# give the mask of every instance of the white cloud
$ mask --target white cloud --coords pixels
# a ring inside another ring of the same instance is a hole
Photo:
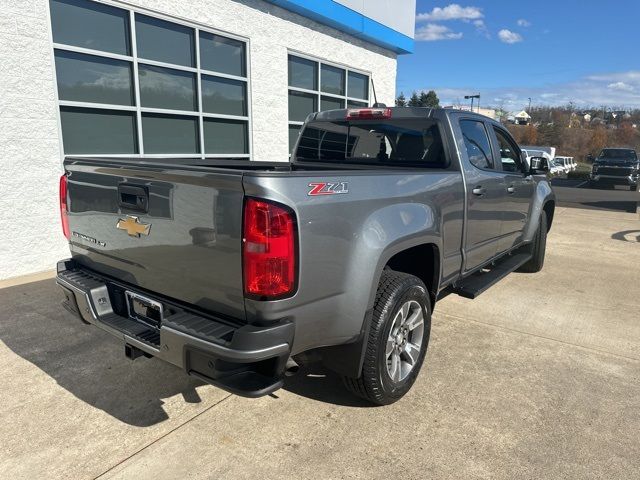
[[[621,91],[633,92],[634,91],[634,87],[633,86],[621,81],[617,81],[619,82],[614,82],[607,85],[610,89]]]
[[[530,27],[532,23],[525,19],[518,19],[517,21],[517,25],[521,27]]]
[[[640,71],[628,71],[626,72],[621,72],[605,74],[599,74],[588,76],[586,80],[608,82],[610,83],[622,82],[634,85],[640,85]]]
[[[482,19],[478,19],[473,21],[473,25],[475,26],[477,33],[481,34],[487,38],[491,38],[491,36],[487,27],[485,23]]]
[[[462,32],[455,32],[445,26],[436,24],[429,23],[429,24],[418,28],[415,33],[415,40],[422,41],[456,40],[462,38],[463,34]]]
[[[483,18],[484,16],[481,8],[470,6],[464,7],[454,3],[443,8],[439,7],[435,7],[430,13],[421,13],[416,16],[416,21],[420,22],[423,21],[436,21],[459,20],[464,20],[469,21]]]
[[[500,40],[504,43],[511,44],[517,43],[523,41],[523,37],[519,34],[515,32],[511,31],[507,29],[503,29],[498,32],[498,36]]]
[[[529,104],[527,99],[531,96],[534,105],[567,105],[570,101],[579,108],[606,106],[624,108],[640,108],[640,70],[592,75],[569,82],[542,85],[537,87],[514,87],[494,88],[481,90],[481,105],[500,107],[510,110],[520,109]],[[465,104],[464,95],[477,92],[477,87],[451,88],[441,88],[432,85],[425,86],[425,90],[435,89],[443,105],[460,103]]]

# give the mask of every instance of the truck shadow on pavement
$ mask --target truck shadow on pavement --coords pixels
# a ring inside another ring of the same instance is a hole
[[[371,404],[347,391],[342,382],[341,378],[335,373],[327,369],[319,362],[315,362],[302,366],[297,374],[291,377],[287,377],[283,388],[291,393],[322,402],[336,405],[354,407],[373,407],[376,405]]]
[[[130,425],[142,427],[151,426],[166,420],[168,416],[163,407],[164,399],[181,394],[186,402],[198,404],[201,400],[196,389],[202,382],[187,375],[176,367],[155,359],[139,359],[133,362],[125,358],[123,343],[95,327],[83,324],[61,306],[58,288],[51,279],[18,286],[0,289],[0,310],[2,317],[0,324],[0,340],[12,351],[37,367],[51,377],[63,388],[81,400]],[[20,378],[21,375],[29,375],[30,369],[20,368],[13,374],[13,382],[21,382],[27,385],[34,383],[32,378]],[[4,368],[9,369],[14,362],[3,360]],[[43,385],[32,388],[47,388]]]
[[[615,233],[610,237],[613,239],[632,243],[636,242],[640,243],[640,230],[626,230],[628,231],[623,231]]]

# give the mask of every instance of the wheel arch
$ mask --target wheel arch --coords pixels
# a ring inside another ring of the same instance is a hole
[[[416,276],[425,284],[431,303],[430,307],[433,312],[438,291],[441,273],[440,247],[435,237],[429,241],[405,243],[388,248],[380,257],[373,280],[370,302],[366,312],[359,337],[351,343],[320,348],[318,350],[326,367],[344,376],[358,378],[361,372],[371,324],[376,294],[383,271],[387,268]]]
[[[425,284],[430,297],[432,310],[434,308],[439,286],[441,272],[440,249],[435,243],[425,243],[413,246],[396,253],[388,260],[383,268],[388,268],[395,271],[410,274],[417,277]]]
[[[523,241],[527,243],[532,242],[540,222],[540,218],[543,211],[547,214],[548,224],[548,230],[550,229],[553,219],[555,208],[556,199],[550,185],[547,181],[540,181],[537,185],[529,212],[529,220],[525,228],[523,236]]]
[[[555,210],[555,200],[551,199],[544,203],[543,210],[546,214],[547,218],[547,231],[550,231],[553,221]]]

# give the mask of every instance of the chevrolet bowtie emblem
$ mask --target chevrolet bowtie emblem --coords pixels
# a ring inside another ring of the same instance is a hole
[[[119,219],[117,223],[116,227],[121,230],[125,230],[128,234],[130,236],[139,238],[141,234],[142,235],[148,236],[150,231],[151,224],[141,223],[138,217],[132,216],[127,215],[126,219]]]

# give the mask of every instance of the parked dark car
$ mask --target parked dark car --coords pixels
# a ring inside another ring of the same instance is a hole
[[[590,178],[590,185],[593,187],[608,187],[616,185],[621,185],[628,186],[631,191],[635,191],[637,189],[640,170],[640,161],[635,150],[626,148],[605,148],[594,161]]]
[[[450,110],[415,108],[364,108],[314,113],[305,121],[289,164],[192,159],[132,158],[65,158],[60,190],[63,229],[70,243],[71,257],[58,263],[57,279],[68,311],[122,339],[127,357],[154,356],[183,368],[189,374],[243,396],[267,395],[282,386],[285,371],[310,350],[341,376],[349,390],[376,404],[389,404],[399,399],[410,389],[423,363],[429,340],[431,315],[438,297],[450,292],[472,299],[514,270],[537,272],[543,267],[547,234],[554,218],[555,197],[546,178],[546,159],[533,157],[530,168],[515,141],[501,124],[481,115]]]

